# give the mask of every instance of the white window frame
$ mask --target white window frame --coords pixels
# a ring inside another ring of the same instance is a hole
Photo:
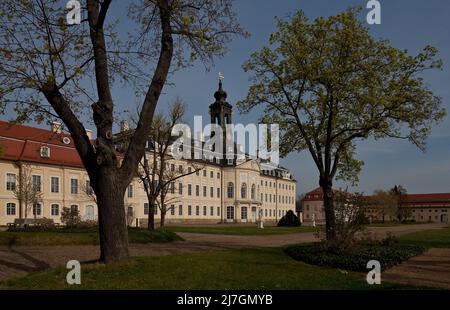
[[[5,189],[8,191],[14,191],[16,189],[17,183],[17,175],[18,174],[14,173],[7,172],[5,175]],[[14,175],[14,186],[13,190],[12,188],[8,189],[8,182],[9,184],[8,177],[10,175]]]
[[[50,191],[52,194],[56,194],[60,193],[60,176],[50,176]],[[58,191],[53,191],[53,181],[52,183],[53,178],[57,178],[58,182],[57,183],[57,187]]]

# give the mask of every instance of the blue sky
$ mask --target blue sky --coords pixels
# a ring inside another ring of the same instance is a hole
[[[192,67],[176,73],[171,79],[175,86],[165,86],[164,93],[159,102],[160,108],[178,96],[182,98],[188,106],[186,121],[191,123],[194,115],[202,115],[208,120],[208,107],[213,101],[213,94],[217,87],[217,75],[219,71],[225,75],[224,88],[228,94],[228,101],[233,105],[246,96],[249,86],[248,75],[242,69],[242,65],[252,52],[267,44],[269,35],[275,30],[274,16],[285,17],[302,8],[310,19],[317,17],[333,15],[343,11],[350,6],[362,6],[361,19],[365,20],[365,16],[369,10],[365,9],[367,0],[237,0],[235,6],[240,23],[251,33],[251,37],[246,39],[236,39],[228,46],[229,51],[224,58],[217,60],[208,73],[202,63],[197,63]],[[442,124],[435,127],[433,133],[428,140],[426,154],[404,141],[392,140],[358,142],[357,157],[365,162],[360,178],[360,183],[356,189],[370,195],[377,188],[389,188],[396,184],[401,184],[411,193],[436,192],[450,192],[450,120],[448,116]],[[381,0],[382,14],[381,25],[369,26],[371,34],[376,37],[387,39],[397,48],[406,49],[412,54],[417,54],[425,45],[430,44],[438,48],[444,63],[443,71],[433,71],[425,75],[426,82],[435,94],[442,97],[445,107],[450,111],[450,0]],[[305,152],[292,154],[281,160],[281,164],[291,169],[298,181],[298,193],[304,193],[318,186],[318,173],[309,153]],[[112,90],[115,100],[133,105],[136,101],[131,90],[119,88]],[[260,115],[256,112],[243,116],[235,109],[232,121],[246,124],[256,122]],[[113,3],[111,8],[114,16],[123,16],[122,6]],[[346,184],[336,182],[334,187],[345,187]]]
[[[366,0],[247,0],[237,0],[236,6],[240,22],[253,35],[248,39],[237,39],[229,46],[230,50],[223,59],[217,61],[209,73],[200,64],[179,73],[173,78],[176,86],[165,89],[166,93],[161,102],[178,96],[182,97],[189,106],[187,120],[192,119],[193,114],[203,114],[206,118],[208,105],[213,101],[213,93],[217,87],[217,72],[221,71],[225,75],[224,86],[231,104],[245,97],[249,86],[248,75],[241,68],[243,62],[248,58],[249,54],[267,44],[268,38],[275,28],[274,16],[285,17],[299,9],[303,9],[310,18],[337,14],[350,6],[363,6],[361,18],[365,20],[366,8]],[[357,157],[365,162],[360,178],[360,182],[356,190],[362,191],[368,194],[379,188],[389,188],[396,184],[402,184],[410,193],[433,192],[450,192],[450,121],[448,116],[441,125],[436,126],[427,142],[427,151],[423,153],[406,141],[392,140],[358,142]],[[381,1],[382,13],[381,25],[369,26],[372,35],[390,40],[392,45],[401,49],[408,49],[411,54],[417,54],[425,45],[430,44],[437,47],[444,62],[443,71],[436,71],[425,74],[425,78],[429,86],[435,93],[443,98],[444,105],[450,112],[450,1],[444,0],[391,0]],[[318,173],[309,153],[293,154],[281,160],[282,164],[292,170],[298,182],[298,194],[308,191],[318,186]],[[254,122],[258,114],[240,115],[235,108],[234,121],[244,123]],[[347,187],[344,183],[336,182],[336,187]]]

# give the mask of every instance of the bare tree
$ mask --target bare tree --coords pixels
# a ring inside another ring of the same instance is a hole
[[[85,17],[78,26],[66,24],[66,13],[63,8],[64,1],[52,0],[21,1],[11,0],[1,0],[0,6],[0,108],[5,109],[7,105],[12,105],[17,114],[16,121],[23,122],[33,118],[39,122],[49,118],[57,118],[62,120],[74,141],[76,148],[90,179],[97,201],[99,220],[100,260],[107,263],[129,259],[128,238],[124,208],[124,192],[134,175],[145,151],[145,143],[149,134],[155,109],[169,73],[192,64],[198,58],[207,65],[216,57],[224,54],[226,45],[233,35],[246,35],[236,20],[231,0],[156,0],[140,1],[86,0],[81,4]],[[138,123],[122,158],[117,155],[113,141],[113,126],[117,104],[113,98],[112,89],[119,82],[134,88],[142,104]],[[117,10],[128,12],[126,23],[134,30],[124,35],[117,32],[118,22],[111,21],[110,7],[115,5]],[[94,144],[88,136],[81,115],[87,111],[88,120],[96,125],[97,138]]]
[[[33,182],[32,168],[28,165],[21,163],[19,165],[19,176],[13,192],[15,197],[19,202],[19,217],[22,218],[23,214],[22,208],[24,211],[24,218],[28,218],[28,213],[35,204],[42,202],[42,184],[37,182],[37,180]],[[36,216],[36,214],[33,215]]]
[[[180,123],[183,118],[185,111],[185,106],[181,100],[177,98],[174,102],[169,105],[169,117],[165,116],[161,113],[155,115],[148,138],[148,151],[144,154],[143,159],[140,163],[138,174],[140,180],[143,184],[148,200],[149,205],[148,222],[148,230],[155,230],[155,209],[158,207],[161,211],[161,226],[164,226],[165,217],[167,210],[165,203],[168,192],[175,188],[170,188],[171,184],[175,184],[176,181],[186,176],[201,170],[204,166],[200,163],[194,162],[189,162],[187,168],[177,166],[171,155],[171,147],[174,140],[172,136],[172,130],[176,124]],[[130,117],[132,121],[136,118]]]

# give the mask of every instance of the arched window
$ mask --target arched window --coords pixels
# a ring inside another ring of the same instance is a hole
[[[251,191],[251,199],[255,199],[256,192],[256,188],[255,184],[252,184]]]
[[[247,186],[245,182],[243,184],[242,182],[241,189],[241,198],[246,198],[247,196]]]
[[[231,182],[229,182],[227,188],[227,197],[229,198],[233,198],[234,196],[234,184]]]

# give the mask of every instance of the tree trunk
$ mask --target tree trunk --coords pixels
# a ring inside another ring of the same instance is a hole
[[[336,239],[335,222],[335,216],[333,200],[332,181],[325,179],[320,179],[320,185],[323,191],[323,199],[325,212],[326,232],[326,238],[328,241]]]
[[[126,186],[120,185],[121,181],[116,179],[114,173],[113,168],[108,167],[100,168],[99,175],[95,188],[96,192],[98,211],[100,246],[101,253],[100,258],[101,262],[109,263],[123,261],[129,259],[127,222],[124,207],[124,196]]]
[[[165,218],[166,214],[165,210],[166,212],[165,207],[164,209],[163,207],[164,211],[161,211],[160,227],[164,227],[165,223]]]
[[[155,230],[155,211],[156,207],[154,202],[151,202],[149,199],[149,206],[148,223],[147,228],[152,231]]]

